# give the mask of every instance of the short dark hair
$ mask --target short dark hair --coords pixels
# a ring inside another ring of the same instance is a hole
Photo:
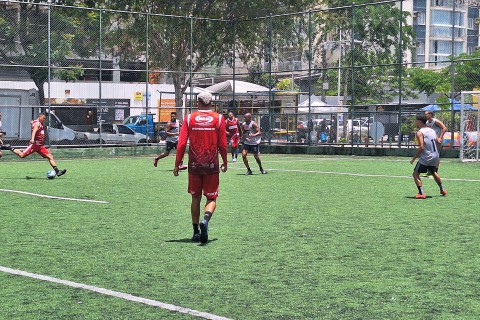
[[[424,124],[426,124],[427,120],[428,120],[426,116],[424,114],[420,114],[416,116],[416,120],[418,120],[422,122]]]
[[[174,112],[171,112],[171,115],[176,115],[178,113]]]

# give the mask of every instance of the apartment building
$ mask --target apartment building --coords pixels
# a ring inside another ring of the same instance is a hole
[[[411,60],[418,65],[433,69],[445,66],[449,56],[464,53],[470,54],[476,50],[479,45],[479,7],[473,1],[459,0],[406,0],[403,4],[403,9],[411,13],[411,22],[414,28],[416,39],[416,49]]]

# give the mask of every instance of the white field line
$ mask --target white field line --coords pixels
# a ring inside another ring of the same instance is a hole
[[[271,171],[286,172],[309,173],[319,174],[338,175],[350,176],[363,177],[375,177],[384,178],[407,179],[412,179],[412,176],[399,176],[391,175],[369,174],[352,173],[340,172],[318,171],[312,170],[301,170],[279,169],[273,169],[264,167],[267,172]],[[442,181],[449,181],[472,182],[480,182],[480,180],[476,179],[471,179],[449,178],[445,178],[441,177]],[[243,167],[235,168],[235,170],[247,170]],[[272,161],[267,161],[270,162]]]
[[[107,204],[110,202],[98,200],[81,199],[77,198],[71,198],[54,196],[39,194],[22,191],[17,190],[5,189],[0,189],[0,192],[8,192],[21,194],[45,198],[60,200],[74,201],[81,202],[98,203],[103,204]]]
[[[56,278],[27,272],[23,271],[0,266],[0,271],[7,273],[31,278],[59,284],[81,289],[91,291],[110,296],[120,298],[126,300],[140,303],[151,306],[158,307],[171,311],[182,313],[206,319],[217,320],[229,320],[231,319],[211,314],[169,304],[149,299],[136,296],[126,293],[114,291],[102,288]]]

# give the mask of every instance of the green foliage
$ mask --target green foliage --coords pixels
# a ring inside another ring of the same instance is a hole
[[[296,87],[290,78],[286,78],[279,80],[275,85],[275,87],[276,89],[285,91],[290,90],[298,90],[298,87]]]
[[[3,36],[0,48],[0,57],[7,60],[12,65],[16,65],[27,71],[39,90],[40,103],[44,104],[44,94],[43,85],[48,79],[48,68],[36,66],[48,66],[48,51],[49,47],[48,36],[48,6],[37,3],[25,3],[15,6],[15,10],[9,10],[4,7],[0,7],[0,32]],[[78,66],[72,66],[74,71],[59,70],[63,67],[69,67],[66,57],[77,55],[83,57],[91,56],[98,44],[97,40],[92,42],[89,30],[96,23],[96,16],[91,14],[85,17],[82,10],[76,10],[72,8],[52,7],[51,12],[50,57],[51,72],[53,77],[57,72],[60,78],[66,77],[70,79],[78,73]]]
[[[330,49],[339,51],[339,47],[343,46],[344,52],[342,62],[342,95],[347,96],[352,95],[352,86],[344,85],[350,83],[353,75],[355,81],[354,92],[356,102],[368,102],[383,103],[399,95],[399,76],[405,77],[404,68],[396,64],[402,62],[404,53],[413,49],[413,28],[407,25],[408,12],[401,12],[393,2],[387,4],[362,6],[338,9],[333,11],[322,11],[315,15],[315,25],[318,29],[316,47],[316,51],[321,51],[328,38],[333,45]],[[352,1],[334,1],[327,0],[326,4],[332,8],[352,5]],[[406,97],[411,93],[406,89],[402,87],[402,96]],[[352,58],[355,66],[367,66],[360,68],[355,68],[352,75]],[[326,68],[326,56],[322,60],[322,69]],[[355,4],[362,4],[366,1],[355,1]],[[355,39],[355,43],[352,48],[351,38]],[[402,25],[402,33],[400,33],[400,21]],[[401,51],[399,47],[400,39],[402,44]],[[314,56],[322,56],[319,54],[314,52]],[[340,38],[343,44],[339,44]],[[327,82],[332,83],[330,78]]]

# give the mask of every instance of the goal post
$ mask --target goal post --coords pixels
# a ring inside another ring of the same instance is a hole
[[[480,91],[461,91],[460,116],[460,148],[459,157],[462,162],[471,161],[480,161],[479,155],[480,155],[480,111]]]

